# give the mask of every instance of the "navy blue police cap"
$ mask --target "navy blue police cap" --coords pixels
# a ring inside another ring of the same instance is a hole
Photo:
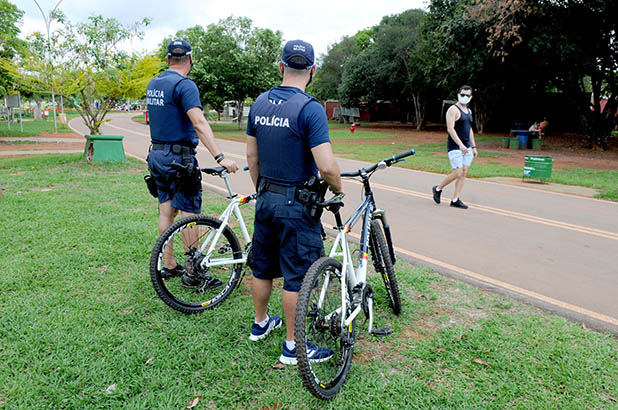
[[[301,40],[290,40],[285,45],[282,52],[281,61],[286,66],[297,69],[310,69],[314,64],[314,51],[312,45]],[[305,64],[297,64],[299,63],[289,62],[292,57],[301,57],[305,60]]]
[[[182,40],[174,40],[169,43],[168,48],[167,46],[168,51],[167,55],[170,56],[180,57],[193,54],[192,53],[191,47],[188,41]],[[182,51],[178,51],[179,48]]]

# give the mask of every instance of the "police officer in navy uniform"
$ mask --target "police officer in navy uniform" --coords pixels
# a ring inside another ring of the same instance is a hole
[[[193,60],[190,44],[183,40],[173,40],[168,46],[167,60],[169,69],[151,80],[147,88],[147,101],[150,118],[151,149],[148,156],[148,165],[152,177],[156,182],[160,207],[158,222],[158,230],[160,234],[172,224],[180,209],[183,217],[201,213],[202,202],[200,176],[199,171],[193,173],[193,178],[187,178],[185,183],[177,178],[177,171],[170,166],[174,162],[195,170],[199,167],[195,156],[197,144],[201,141],[219,164],[229,172],[236,172],[239,168],[234,161],[227,159],[217,145],[212,131],[203,114],[199,92],[195,83],[187,77],[193,65]],[[191,272],[174,260],[171,254],[168,258],[164,256],[164,267],[162,273],[165,278],[182,275],[181,282],[186,287],[197,287],[201,283],[191,276]],[[213,278],[208,287],[221,286],[220,280]],[[183,238],[189,243],[196,232],[188,232]]]
[[[319,173],[334,193],[343,193],[339,167],[333,154],[328,133],[328,123],[324,108],[315,98],[304,92],[316,69],[312,45],[303,41],[296,40],[285,43],[279,68],[283,76],[282,84],[261,94],[251,108],[247,128],[247,159],[252,179],[258,192],[253,239],[253,276],[252,287],[255,312],[255,319],[249,339],[255,341],[262,339],[283,323],[279,316],[267,316],[267,305],[271,294],[273,279],[279,277],[284,279],[282,299],[286,322],[286,336],[279,361],[286,364],[296,364],[296,351],[294,341],[294,320],[299,291],[305,274],[310,266],[323,252],[320,220],[310,216],[302,203],[297,198],[297,189],[311,177]],[[308,343],[308,355],[315,360],[328,360],[334,351]]]

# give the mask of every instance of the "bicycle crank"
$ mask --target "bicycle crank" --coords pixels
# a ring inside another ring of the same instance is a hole
[[[373,323],[373,307],[374,293],[370,285],[367,283],[363,289],[361,302],[363,310],[365,317],[369,320],[368,329],[369,333],[373,332],[372,331]]]

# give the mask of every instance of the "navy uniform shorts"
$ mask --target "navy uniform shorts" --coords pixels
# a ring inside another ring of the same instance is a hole
[[[202,203],[202,196],[201,189],[196,195],[187,195],[179,192],[174,194],[175,188],[174,178],[176,171],[171,168],[172,161],[182,165],[182,155],[172,153],[169,144],[164,150],[150,150],[147,160],[149,169],[157,184],[159,204],[170,200],[173,208],[190,213],[201,213]],[[198,166],[197,159],[192,155],[194,166]]]
[[[321,235],[321,223],[310,217],[304,209],[304,205],[296,201],[294,196],[295,188],[291,187],[287,191],[287,195],[271,192],[263,192],[258,197],[256,207],[253,240],[252,244],[254,259],[253,274],[256,278],[266,280],[280,277],[284,278],[283,288],[288,291],[299,292],[306,272],[314,261],[318,259],[323,253],[323,247]]]

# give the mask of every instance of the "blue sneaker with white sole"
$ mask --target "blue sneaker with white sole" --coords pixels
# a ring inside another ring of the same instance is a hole
[[[334,351],[330,349],[317,346],[307,340],[307,355],[310,361],[315,362],[321,362],[325,361],[329,359],[334,355]],[[282,353],[279,359],[280,362],[287,365],[297,365],[296,348],[291,350],[287,348],[286,342],[284,340],[283,344]]]
[[[250,341],[257,341],[262,339],[266,337],[273,330],[281,327],[282,321],[280,317],[276,316],[270,316],[267,323],[264,327],[259,326],[257,323],[253,323],[251,333],[249,337]]]

